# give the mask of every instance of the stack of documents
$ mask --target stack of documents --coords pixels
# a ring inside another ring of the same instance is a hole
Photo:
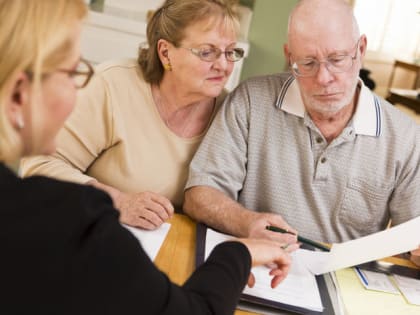
[[[318,288],[316,275],[319,275],[405,252],[415,249],[420,245],[420,216],[409,221],[381,232],[347,242],[332,245],[330,252],[324,252],[299,249],[292,254],[292,263],[290,271],[286,279],[276,288],[272,289],[270,285],[271,278],[268,274],[268,269],[264,267],[259,267],[251,269],[257,279],[254,288],[246,288],[243,292],[243,299],[253,302],[302,313],[308,310],[315,312],[322,313],[326,306],[322,302],[322,295],[323,291]],[[230,238],[230,236],[207,229],[207,235],[205,239],[205,259],[217,244]],[[351,276],[356,277],[357,285],[361,285],[353,271]],[[403,279],[399,279],[400,283],[409,284]],[[396,314],[407,314],[405,313],[392,313]]]

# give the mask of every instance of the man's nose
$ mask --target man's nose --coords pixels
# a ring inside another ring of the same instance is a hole
[[[315,75],[317,81],[321,84],[325,84],[329,82],[333,79],[333,75],[328,68],[328,62],[326,61],[321,61],[323,62],[319,62],[319,65],[317,71]]]

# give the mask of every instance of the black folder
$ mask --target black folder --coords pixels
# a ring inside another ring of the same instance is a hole
[[[389,275],[394,274],[411,278],[416,279],[420,279],[420,270],[418,269],[414,269],[409,267],[397,265],[389,263],[378,261],[372,261],[362,264],[358,265],[359,268],[371,271],[383,273]]]
[[[280,310],[284,310],[291,314],[316,315],[335,315],[335,314],[330,295],[329,295],[326,282],[323,276],[316,276],[316,279],[322,302],[324,309],[322,312],[315,311],[300,307],[286,304],[271,300],[245,294],[242,294],[240,300],[240,304],[249,305],[255,304],[263,308],[268,308],[272,311],[276,309]],[[204,262],[205,254],[205,249],[207,226],[203,224],[197,224],[196,254],[196,268]]]

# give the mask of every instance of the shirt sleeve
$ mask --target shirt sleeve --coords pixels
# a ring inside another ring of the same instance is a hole
[[[250,100],[246,82],[245,82],[226,98],[194,157],[190,165],[189,176],[185,189],[195,186],[202,185],[213,187],[223,192],[233,199],[237,200],[238,194],[242,188],[246,173],[247,156],[248,152],[247,148],[247,144],[249,124],[249,114]]]
[[[103,151],[112,146],[113,136],[113,128],[112,109],[106,82],[99,73],[92,80],[86,88],[80,91],[75,109],[58,135],[56,141],[57,147],[57,151],[54,155],[48,156],[39,156],[26,158],[21,161],[20,169],[23,176],[42,175],[79,183],[85,183],[93,178],[84,174],[88,168]]]
[[[90,237],[85,239],[82,252],[77,256],[82,258],[78,265],[81,269],[78,278],[84,283],[78,286],[78,296],[81,304],[92,308],[90,314],[154,314],[232,314],[237,304],[240,295],[247,281],[251,266],[251,259],[248,249],[242,243],[230,241],[217,245],[206,262],[201,265],[191,276],[182,287],[171,282],[166,275],[157,269],[144,251],[135,237],[118,223],[114,215],[103,215],[89,230]]]

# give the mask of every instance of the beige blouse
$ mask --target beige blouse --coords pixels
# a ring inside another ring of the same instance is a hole
[[[96,70],[96,74],[88,86],[78,94],[78,104],[57,138],[57,153],[49,157],[42,156],[23,159],[21,166],[21,172],[23,176],[39,174],[80,183],[85,183],[94,178],[100,182],[126,192],[152,191],[168,197],[175,207],[182,207],[183,191],[188,173],[188,167],[193,155],[207,130],[199,136],[187,139],[179,137],[169,129],[161,118],[153,101],[150,84],[145,82],[136,61],[132,59],[102,64]],[[211,120],[212,120],[223,98],[224,94],[218,98]]]

